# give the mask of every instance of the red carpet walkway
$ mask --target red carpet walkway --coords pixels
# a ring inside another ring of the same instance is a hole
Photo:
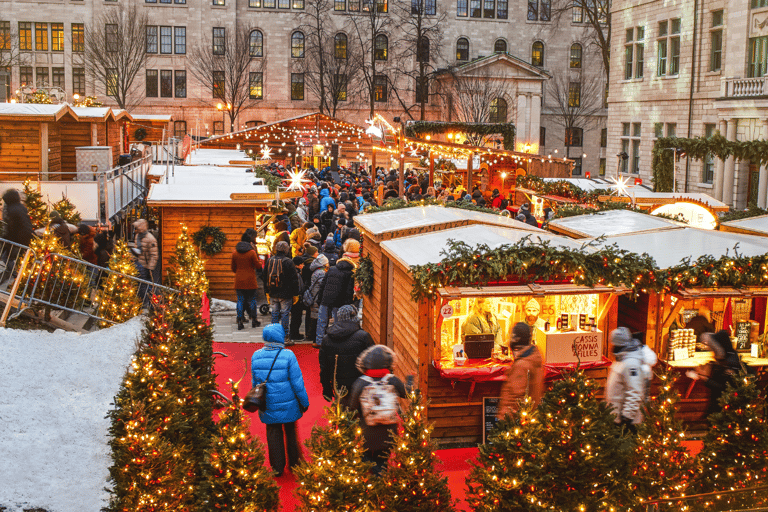
[[[323,412],[328,403],[322,398],[322,390],[319,380],[319,365],[317,351],[308,344],[295,346],[290,349],[295,353],[301,368],[311,407],[297,423],[300,444],[310,437],[312,425],[323,420]],[[248,370],[241,384],[240,390],[243,395],[251,388],[250,359],[254,351],[261,348],[264,344],[224,343],[214,343],[214,351],[225,353],[228,357],[217,357],[216,370],[219,389],[226,395],[229,388],[227,384],[229,379],[238,380]],[[437,469],[447,476],[453,497],[460,500],[459,510],[470,510],[463,500],[465,487],[464,479],[470,468],[469,461],[475,458],[478,450],[474,448],[461,448],[459,449],[440,450],[436,452],[442,463]],[[297,483],[289,470],[276,480],[281,486],[281,501],[285,512],[295,511],[296,501],[293,492]],[[257,414],[251,414],[251,433],[260,439],[266,450],[266,428],[259,420]],[[688,447],[694,455],[700,450],[701,442],[688,442]]]

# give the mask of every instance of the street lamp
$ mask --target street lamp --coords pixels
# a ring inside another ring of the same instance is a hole
[[[76,93],[74,94],[73,95],[73,99],[76,104],[79,101],[80,97],[81,96],[77,93]]]
[[[626,162],[628,160],[629,156],[625,151],[623,151],[615,156],[617,156],[617,180],[621,178],[621,169],[622,161]]]

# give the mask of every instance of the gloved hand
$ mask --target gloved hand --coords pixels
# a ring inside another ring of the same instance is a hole
[[[299,296],[294,296],[293,299],[293,304],[294,304],[298,303],[299,299]]]
[[[299,405],[300,411],[302,414],[306,412],[308,410],[309,406],[306,406],[306,407],[299,402]]]
[[[270,301],[270,296],[268,293],[266,294],[265,295],[267,303],[271,302]]]

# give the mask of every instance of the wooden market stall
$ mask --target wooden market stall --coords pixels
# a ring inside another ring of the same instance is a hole
[[[499,396],[500,386],[510,359],[499,346],[508,341],[508,331],[517,321],[526,321],[533,326],[534,337],[544,356],[549,376],[555,378],[564,367],[573,367],[579,361],[593,379],[605,379],[608,364],[605,336],[616,324],[616,297],[628,291],[623,287],[599,286],[591,287],[573,285],[568,278],[555,282],[538,281],[525,284],[510,275],[509,280],[479,287],[447,286],[435,290],[435,295],[418,297],[412,294],[415,284],[413,270],[416,266],[441,262],[451,239],[464,241],[471,247],[485,243],[490,249],[515,243],[527,238],[534,243],[546,242],[557,247],[580,251],[582,244],[557,236],[497,225],[475,224],[375,242],[370,236],[364,243],[365,251],[379,250],[388,261],[385,275],[381,276],[382,268],[374,269],[374,279],[385,292],[386,306],[367,297],[363,301],[367,328],[379,333],[397,354],[396,373],[401,376],[413,374],[420,390],[431,401],[426,414],[435,425],[433,436],[442,443],[482,441],[484,428],[483,401]],[[462,333],[464,323],[483,308],[494,317],[499,326],[498,333],[489,339],[465,338]]]
[[[728,232],[754,235],[759,236],[768,236],[768,215],[763,215],[759,216],[751,217],[721,223],[719,228],[721,231]]]
[[[656,232],[669,229],[678,229],[685,226],[685,224],[664,218],[629,210],[609,210],[588,215],[581,215],[551,220],[548,224],[548,229],[556,233],[578,239],[587,238],[595,238],[603,235],[608,236],[633,233],[638,234],[646,232]]]
[[[499,215],[447,207],[435,206],[406,208],[356,216],[355,225],[360,231],[365,254],[370,258],[374,267],[372,292],[366,298],[364,302],[363,328],[370,333],[375,342],[392,346],[392,330],[382,329],[382,325],[387,325],[387,318],[390,313],[389,304],[386,299],[392,292],[387,288],[388,276],[390,272],[390,260],[382,251],[380,244],[385,240],[427,233],[443,229],[480,224],[512,228],[534,233],[543,233],[543,231],[522,222]]]
[[[131,114],[131,121],[127,126],[127,138],[129,143],[138,142],[148,142],[159,143],[174,135],[172,122],[174,118],[169,114]]]
[[[106,146],[111,148],[112,158],[112,168],[118,165],[119,156],[127,152],[126,141],[124,135],[124,128],[132,119],[128,113],[122,110],[115,112],[111,108],[97,107],[74,107],[73,111],[78,115],[78,123],[67,122],[62,125],[62,133],[63,139],[67,143],[62,145],[62,171],[76,173],[77,167],[75,156],[75,148],[85,146]]]
[[[158,244],[161,252],[162,274],[166,276],[170,258],[183,225],[187,225],[190,236],[205,226],[220,228],[226,236],[226,241],[221,251],[213,256],[202,254],[210,284],[210,296],[217,298],[235,300],[234,277],[230,267],[231,254],[246,229],[259,227],[271,218],[271,206],[276,199],[285,200],[302,196],[301,191],[288,191],[270,192],[260,179],[237,168],[209,166],[176,166],[172,176],[165,177],[151,186],[147,199],[147,206],[157,208],[160,237]]]

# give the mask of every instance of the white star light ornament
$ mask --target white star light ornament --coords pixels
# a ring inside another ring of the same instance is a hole
[[[262,150],[262,158],[263,160],[267,160],[271,159],[271,150],[268,146],[264,146],[264,148]]]
[[[304,191],[307,187],[303,183],[311,183],[311,180],[304,178],[306,174],[306,170],[302,170],[297,172],[291,171],[288,172],[288,177],[289,183],[288,190],[300,190]]]
[[[383,132],[381,128],[375,124],[375,120],[366,120],[365,122],[370,125],[365,131],[366,134],[382,139],[383,137]]]
[[[617,196],[628,195],[628,189],[627,185],[629,181],[629,177],[625,177],[619,178],[611,177],[610,180],[613,184],[609,187],[613,189]]]
[[[410,156],[418,158],[420,156],[417,149],[413,149],[410,153]]]

